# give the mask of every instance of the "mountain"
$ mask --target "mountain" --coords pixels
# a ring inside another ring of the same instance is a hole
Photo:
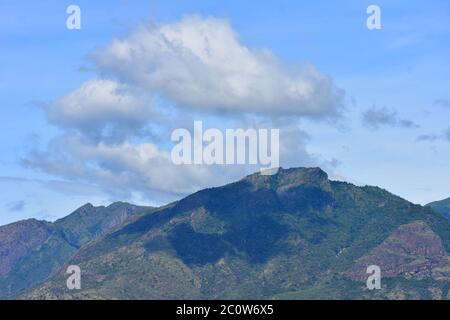
[[[436,211],[442,214],[448,218],[450,219],[450,198],[448,198],[443,200],[434,202],[428,204],[426,205],[432,208]]]
[[[68,216],[58,220],[54,223],[56,227],[62,231],[66,239],[77,247],[80,247],[93,239],[100,237],[133,220],[152,209],[151,207],[146,207],[138,206],[122,202],[116,202],[106,207],[104,206],[95,207],[89,203],[81,207]]]
[[[17,222],[0,227],[0,298],[8,298],[41,282],[64,265],[79,249],[83,245],[104,235],[129,222],[152,209],[148,207],[141,207],[119,202],[106,207],[95,207],[90,204],[85,205],[66,217],[53,223],[31,219]]]
[[[413,204],[380,188],[368,186],[360,187],[344,182],[329,180],[327,174],[319,168],[281,169],[273,176],[253,174],[239,181],[221,187],[202,190],[168,206],[149,212],[136,220],[82,247],[66,264],[81,266],[82,290],[67,290],[64,269],[21,297],[28,299],[250,299],[449,299],[450,275],[450,221],[430,208]],[[381,268],[382,290],[368,290],[366,268],[370,265],[377,265]]]

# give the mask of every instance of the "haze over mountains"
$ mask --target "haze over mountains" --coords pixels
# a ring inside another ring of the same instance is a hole
[[[83,206],[70,215],[53,223],[28,220],[0,227],[0,297],[31,299],[238,299],[282,298],[295,299],[313,298],[326,299],[448,299],[450,284],[450,220],[444,217],[447,202],[434,203],[424,207],[413,204],[378,187],[359,187],[345,182],[331,181],[325,172],[318,168],[281,169],[274,176],[263,176],[257,173],[229,185],[202,190],[162,208],[139,207],[123,203],[115,203],[107,207]],[[82,272],[82,290],[67,290],[65,269],[66,265],[79,265]],[[367,265],[379,265],[382,272],[382,290],[367,290]]]

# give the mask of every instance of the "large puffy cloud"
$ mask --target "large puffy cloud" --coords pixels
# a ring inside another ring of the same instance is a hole
[[[334,85],[332,80],[311,65],[295,70],[286,68],[267,50],[253,50],[240,43],[237,35],[226,20],[193,16],[185,18],[179,22],[155,28],[142,27],[124,39],[117,39],[105,47],[92,53],[92,59],[101,71],[133,85],[160,93],[167,98],[176,102],[181,106],[193,108],[261,113],[290,114],[320,118],[334,117],[339,114],[344,93]]]
[[[122,140],[131,135],[135,135],[144,127],[145,127],[154,115],[150,101],[147,97],[128,86],[109,80],[95,80],[88,80],[78,88],[72,91],[51,103],[47,103],[42,105],[50,122],[60,127],[67,129],[75,129],[96,140],[106,139],[109,140]]]
[[[125,39],[115,40],[106,47],[95,51],[92,56],[100,71],[99,78],[87,81],[79,87],[51,103],[43,104],[49,122],[63,129],[63,134],[53,139],[46,150],[35,150],[23,161],[25,165],[76,183],[87,184],[105,192],[115,199],[125,199],[137,193],[162,203],[203,188],[220,185],[240,178],[249,173],[259,170],[260,166],[240,165],[174,165],[169,157],[170,131],[182,123],[185,128],[188,116],[201,115],[222,127],[267,128],[280,128],[280,164],[285,167],[324,164],[306,151],[307,134],[297,127],[299,118],[330,119],[339,115],[344,93],[335,87],[331,79],[311,66],[289,71],[268,51],[250,49],[240,43],[236,34],[225,20],[210,18],[188,17],[179,22],[155,28],[142,27]],[[219,110],[233,111],[233,116],[226,119],[216,117]],[[246,119],[263,119],[260,125],[239,123]],[[285,117],[293,114],[299,116],[292,119]],[[155,127],[160,135],[154,138]]]

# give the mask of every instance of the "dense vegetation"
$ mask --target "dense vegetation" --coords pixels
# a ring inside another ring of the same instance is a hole
[[[251,175],[237,182],[222,187],[202,190],[171,205],[147,214],[134,222],[82,248],[69,263],[79,265],[82,270],[82,291],[69,291],[65,286],[65,275],[60,273],[25,296],[29,298],[123,298],[127,299],[208,298],[282,298],[297,299],[308,298],[369,299],[448,298],[448,285],[450,278],[450,261],[447,254],[450,248],[450,221],[430,208],[413,204],[377,187],[358,187],[344,182],[330,181],[325,172],[317,168],[280,170],[275,176]],[[367,291],[364,277],[366,260],[390,270],[385,274],[382,290]]]

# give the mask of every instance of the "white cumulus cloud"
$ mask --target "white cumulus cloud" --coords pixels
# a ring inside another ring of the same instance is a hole
[[[238,36],[226,20],[214,18],[204,18],[197,16],[189,16],[178,22],[157,27],[141,27],[126,38],[115,40],[105,47],[97,50],[92,55],[92,59],[101,71],[133,85],[157,92],[181,106],[201,109],[283,114],[293,114],[318,118],[334,117],[340,112],[344,92],[336,87],[331,79],[317,70],[314,66],[310,65],[297,69],[284,66],[270,51],[251,49],[240,42]]]
[[[148,98],[125,85],[109,80],[101,80],[93,79],[84,83],[79,87],[51,103],[43,104],[44,109],[50,122],[60,127],[78,130],[89,136],[99,139],[104,138],[117,138],[122,139],[131,134],[136,134],[138,130],[142,129],[152,117],[153,113],[151,104]]]
[[[55,137],[44,150],[34,150],[22,161],[26,165],[71,182],[87,184],[119,199],[124,199],[138,193],[161,203],[206,187],[217,186],[241,178],[246,174],[259,170],[260,166],[242,165],[174,165],[170,157],[170,131],[180,123],[189,122],[186,115],[211,117],[211,122],[222,127],[229,126],[238,128],[240,120],[253,119],[243,128],[251,128],[256,118],[262,119],[261,127],[280,129],[280,161],[282,166],[312,165],[320,161],[306,150],[307,134],[295,125],[301,118],[332,119],[340,115],[344,93],[336,87],[331,79],[311,65],[297,68],[285,66],[269,51],[249,48],[240,42],[237,34],[226,20],[191,16],[177,22],[156,27],[141,27],[125,38],[113,40],[109,45],[94,52],[92,58],[98,68],[98,76],[52,102],[41,105],[50,123],[62,129],[61,135]],[[216,111],[229,111],[233,114],[229,117]],[[274,117],[272,115],[298,117]]]
[[[169,152],[162,150],[157,146],[151,143],[142,143],[134,144],[127,142],[112,144],[106,144],[102,142],[88,142],[76,134],[66,134],[54,139],[45,151],[35,151],[22,161],[25,166],[38,169],[51,174],[73,181],[88,182],[109,194],[117,197],[128,198],[134,191],[157,201],[177,199],[180,195],[184,195],[209,186],[217,186],[242,177],[246,171],[243,167],[210,166],[202,165],[176,165],[172,163]]]

